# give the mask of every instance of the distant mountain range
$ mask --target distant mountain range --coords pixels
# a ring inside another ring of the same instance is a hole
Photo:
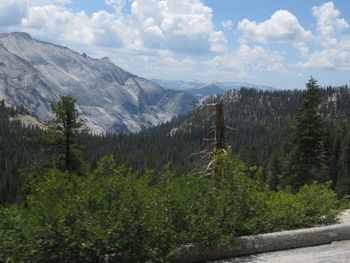
[[[151,79],[151,80],[164,87],[168,89],[175,90],[180,90],[188,92],[200,98],[201,97],[216,94],[223,94],[232,89],[239,89],[243,87],[246,88],[253,88],[261,90],[277,90],[274,87],[255,84],[246,83],[238,82],[211,82],[209,83],[197,80],[192,81],[172,80]]]
[[[21,105],[31,113],[43,120],[49,120],[52,116],[50,105],[57,102],[60,95],[72,95],[77,101],[77,109],[93,133],[136,132],[169,121],[180,114],[183,114],[191,110],[191,103],[197,101],[194,97],[182,91],[174,91],[165,89],[158,84],[130,73],[117,66],[109,58],[96,59],[74,51],[68,48],[36,40],[26,33],[10,33],[0,34],[0,98],[12,105],[17,106]]]

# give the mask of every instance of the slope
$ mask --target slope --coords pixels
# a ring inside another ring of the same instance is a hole
[[[0,35],[0,98],[13,105],[22,105],[32,114],[36,115],[41,119],[46,120],[51,119],[50,104],[55,103],[61,95],[70,95],[77,99],[78,110],[86,121],[93,133],[98,134],[109,132],[137,132],[170,120],[178,115],[188,112],[191,108],[191,102],[196,101],[193,97],[183,92],[166,90],[157,84],[132,74],[113,64],[109,58],[96,59],[73,51],[68,48],[36,40],[26,33],[7,33]]]

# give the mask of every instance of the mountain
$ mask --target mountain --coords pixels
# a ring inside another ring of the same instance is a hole
[[[226,90],[218,83],[214,82],[200,87],[198,88],[192,88],[185,90],[200,99],[201,98],[207,96],[213,95],[215,94],[222,95],[226,93]]]
[[[219,82],[222,87],[226,90],[236,89],[245,88],[250,88],[254,89],[271,91],[273,90],[277,90],[275,87],[258,84],[247,83],[241,82]]]
[[[167,90],[153,82],[130,73],[117,66],[108,58],[96,59],[74,51],[68,48],[36,40],[26,33],[10,33],[0,34],[0,98],[12,105],[21,105],[31,113],[43,120],[49,120],[52,116],[50,105],[58,101],[60,95],[72,95],[77,101],[77,109],[91,130],[95,134],[121,132],[137,132],[170,120],[191,110],[191,102],[195,101],[194,97],[183,92]]]
[[[206,85],[206,83],[202,81],[198,80],[189,81],[177,80],[172,80],[154,79],[150,79],[153,81],[158,84],[167,89],[176,90],[185,90],[199,88]]]
[[[267,90],[272,91],[277,89],[273,87],[264,85],[247,83],[239,82],[216,82],[218,81],[210,82],[205,82],[197,80],[189,81],[177,80],[173,80],[151,79],[155,82],[164,87],[168,89],[175,90],[180,90],[188,92],[200,98],[200,97],[217,94],[223,95],[227,91],[232,89],[249,88],[261,90]]]

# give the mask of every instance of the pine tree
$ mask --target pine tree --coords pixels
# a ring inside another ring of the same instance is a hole
[[[276,151],[273,151],[267,164],[265,171],[266,175],[265,182],[269,187],[272,190],[276,190],[277,186],[281,184],[280,179],[280,178],[283,173],[283,164],[281,154],[279,151],[275,150]]]
[[[78,132],[82,133],[86,133],[88,130],[85,125],[84,121],[80,119],[75,105],[76,101],[70,96],[61,96],[57,104],[58,105],[51,105],[51,109],[55,116],[49,123],[49,133],[51,134],[48,138],[51,144],[58,148],[58,154],[57,163],[58,167],[65,171],[69,171],[70,172],[74,171],[79,173],[81,166],[82,161],[80,156],[81,154],[77,146],[75,138]]]
[[[339,159],[340,166],[339,169],[339,173],[336,188],[337,193],[341,196],[345,195],[350,193],[350,134],[347,134],[343,139],[341,144],[341,153]]]
[[[295,118],[295,124],[292,128],[292,141],[293,148],[291,159],[291,166],[290,168],[291,172],[289,180],[290,184],[296,189],[303,185],[312,183],[312,181],[321,179],[318,178],[320,170],[324,164],[324,149],[323,144],[325,133],[324,122],[320,114],[320,105],[322,101],[321,90],[317,84],[317,80],[311,77],[306,85],[306,89],[303,93],[303,102]]]

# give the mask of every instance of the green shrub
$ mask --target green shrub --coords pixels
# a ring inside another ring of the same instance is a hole
[[[168,262],[175,260],[176,251],[181,244],[196,243],[203,246],[230,242],[234,237],[239,236],[334,222],[341,206],[335,195],[327,186],[319,185],[305,186],[296,195],[287,190],[270,191],[260,182],[261,171],[255,167],[248,167],[228,152],[216,155],[214,165],[221,165],[220,175],[213,175],[214,179],[190,174],[177,177],[170,173],[164,173],[157,178],[152,172],[142,175],[122,166],[116,166],[112,158],[103,158],[95,171],[87,177],[64,173],[54,169],[48,170],[43,178],[32,176],[28,183],[30,190],[22,202],[1,210],[0,227],[0,261],[7,262]]]
[[[344,209],[343,202],[337,198],[335,192],[330,189],[328,185],[314,184],[310,186],[305,185],[295,194],[288,190],[270,191],[259,192],[260,206],[257,215],[260,223],[256,230],[261,233],[293,229],[318,225],[323,224],[329,224],[337,221],[337,217],[342,209]]]

